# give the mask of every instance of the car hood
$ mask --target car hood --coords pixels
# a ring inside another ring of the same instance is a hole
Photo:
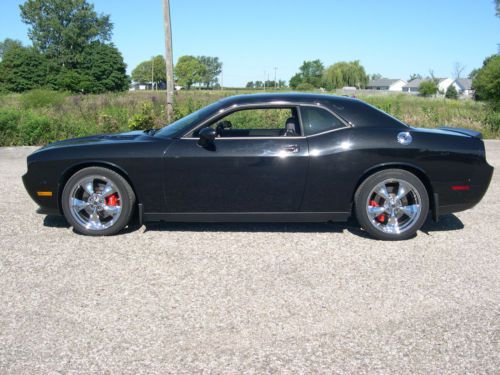
[[[44,150],[62,147],[75,146],[90,145],[100,143],[130,142],[131,141],[148,138],[151,137],[142,131],[132,131],[128,132],[109,134],[103,134],[76,138],[54,142],[47,145],[38,150]]]

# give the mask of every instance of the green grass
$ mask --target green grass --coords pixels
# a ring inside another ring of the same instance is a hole
[[[79,95],[43,90],[37,90],[21,94],[8,94],[0,95],[0,146],[25,145],[42,145],[56,140],[102,133],[126,131],[132,128],[159,127],[164,126],[166,116],[165,109],[166,97],[164,92],[135,92],[95,95]],[[390,95],[386,96],[358,96],[362,99],[413,126],[434,127],[445,125],[466,128],[481,131],[486,138],[500,138],[499,124],[500,118],[498,112],[492,112],[485,104],[468,100],[429,99],[404,95]],[[246,90],[204,91],[180,91],[176,95],[174,109],[174,117],[178,119],[223,97],[251,92]]]

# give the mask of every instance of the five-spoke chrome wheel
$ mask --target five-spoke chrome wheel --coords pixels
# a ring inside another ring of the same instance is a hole
[[[419,217],[421,210],[421,200],[420,195],[415,187],[410,183],[400,179],[389,179],[377,184],[368,197],[366,204],[367,213],[373,226],[383,232],[397,234],[406,231]]]
[[[126,180],[116,172],[106,168],[98,167],[88,167],[77,172],[66,183],[61,199],[64,215],[77,232],[92,235],[108,235],[117,233],[128,223],[132,213],[135,200],[135,194]]]
[[[106,176],[97,176],[94,175],[85,177],[75,184],[70,194],[69,201],[69,205],[72,216],[82,225],[88,229],[95,230],[100,230],[108,228],[114,224],[121,214],[121,193],[117,187]]]
[[[419,178],[406,170],[396,169],[389,169],[374,173],[362,182],[355,194],[355,211],[357,219],[363,228],[376,238],[387,240],[397,240],[409,238],[421,227],[426,220],[429,208],[429,202],[427,189]]]

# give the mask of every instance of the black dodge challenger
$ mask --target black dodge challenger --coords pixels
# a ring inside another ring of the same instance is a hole
[[[119,232],[137,214],[139,221],[246,222],[305,222],[344,221],[354,214],[363,229],[377,239],[392,240],[405,239],[415,234],[430,214],[435,221],[441,215],[469,209],[482,199],[491,180],[493,169],[486,161],[485,148],[479,132],[454,128],[424,129],[411,127],[360,100],[338,96],[293,93],[234,96],[221,100],[185,117],[162,129],[93,136],[56,142],[43,147],[27,157],[28,170],[23,179],[26,189],[45,214],[62,214],[78,233],[90,235],[110,235]]]

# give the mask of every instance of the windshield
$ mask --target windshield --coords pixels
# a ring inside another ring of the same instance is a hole
[[[210,105],[192,113],[176,121],[171,124],[164,127],[157,132],[156,135],[166,137],[172,137],[178,134],[183,133],[189,129],[199,121],[209,116],[214,111],[220,107],[219,103],[214,103]]]

